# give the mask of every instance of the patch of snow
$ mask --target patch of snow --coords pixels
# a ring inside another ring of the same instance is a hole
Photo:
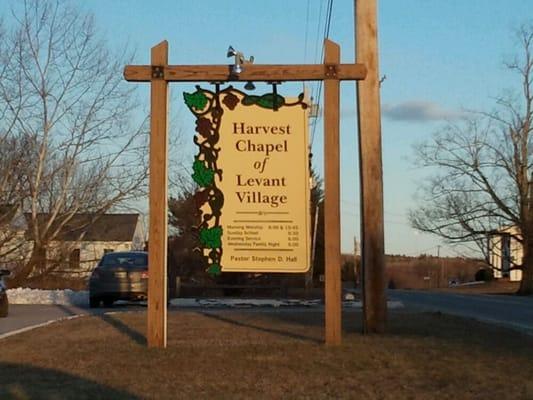
[[[350,301],[354,301],[355,299],[355,294],[353,293],[346,293],[344,296],[344,300]]]
[[[215,307],[246,308],[251,307],[272,307],[277,308],[281,307],[294,306],[309,307],[318,305],[322,302],[319,300],[308,300],[286,299],[248,299],[226,298],[208,298],[204,299],[182,298],[177,298],[170,301],[170,305],[181,307],[206,307],[204,308]]]
[[[217,298],[205,299],[183,298],[171,299],[170,303],[172,306],[183,307],[191,307],[212,308],[221,307],[240,308],[263,307],[272,307],[276,308],[285,307],[317,307],[323,304],[320,299],[309,300],[287,299],[235,299]],[[362,308],[362,302],[349,300],[342,302],[342,306],[346,308]],[[387,307],[390,309],[404,308],[402,301],[387,301]]]
[[[170,305],[180,307],[227,308],[237,308],[270,307],[276,308],[285,307],[318,307],[324,305],[320,299],[303,300],[295,299],[250,299],[228,298],[207,298],[203,299],[189,298],[176,298],[170,300]],[[87,306],[89,302],[89,295],[88,291],[74,291],[69,289],[63,290],[44,290],[21,288],[15,288],[7,291],[10,304],[33,304],[56,305]],[[345,296],[345,301],[342,302],[342,306],[348,308],[362,308],[362,302]],[[388,308],[390,309],[403,307],[403,303],[399,301],[388,301]]]
[[[84,306],[88,304],[89,300],[89,296],[88,291],[74,291],[69,289],[63,290],[45,290],[22,288],[14,288],[7,291],[8,298],[10,304],[26,304],[67,305]]]
[[[487,283],[484,281],[471,281],[473,282],[458,283],[454,285],[454,287],[467,286],[481,285]]]

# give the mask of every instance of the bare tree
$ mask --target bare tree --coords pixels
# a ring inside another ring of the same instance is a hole
[[[513,227],[517,230],[513,237],[522,244],[524,258],[517,261],[513,268],[522,270],[522,279],[519,294],[533,294],[533,194],[532,188],[533,158],[532,133],[533,125],[533,26],[523,26],[516,32],[522,53],[505,66],[520,78],[520,89],[516,92],[498,98],[495,111],[472,114],[457,124],[450,123],[429,140],[416,147],[417,160],[421,166],[434,168],[438,172],[421,187],[423,197],[421,206],[410,213],[411,224],[417,229],[435,234],[452,243],[474,243],[482,251],[486,253],[488,237],[504,227]]]
[[[17,233],[11,226],[12,221],[18,209],[17,176],[19,158],[17,157],[18,149],[17,143],[6,135],[0,132],[0,261],[5,263],[10,255],[15,253],[20,244],[12,243]]]
[[[13,225],[13,221],[20,209],[22,201],[26,195],[22,182],[22,176],[20,172],[23,164],[25,145],[14,133],[14,118],[12,110],[13,104],[0,100],[0,191],[0,263],[7,265],[14,261],[19,261],[24,250],[24,243],[20,239],[20,232],[18,228],[24,229]],[[7,64],[3,63],[0,67],[0,83],[6,79],[8,68]],[[5,41],[6,35],[2,21],[0,19],[0,44]],[[1,60],[5,60],[7,55],[0,50]],[[15,96],[10,93],[6,93],[10,99]]]
[[[33,243],[33,251],[27,263],[16,272],[13,284],[19,283],[33,273],[46,246],[57,237],[76,213],[89,213],[96,218],[103,213],[139,196],[143,192],[147,173],[145,158],[146,134],[145,120],[141,121],[133,129],[134,112],[137,107],[131,86],[127,87],[122,78],[123,66],[127,63],[126,54],[114,55],[108,50],[105,41],[96,34],[93,17],[74,9],[68,2],[40,0],[25,0],[22,6],[13,11],[13,25],[0,42],[0,63],[2,67],[0,79],[0,104],[5,118],[0,119],[0,131],[24,147],[23,158],[17,171],[19,200],[28,216],[29,235]]]

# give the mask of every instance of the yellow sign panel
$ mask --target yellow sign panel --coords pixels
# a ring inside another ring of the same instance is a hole
[[[222,177],[217,184],[225,196],[220,221],[222,228],[222,250],[221,260],[222,272],[234,271],[247,272],[306,272],[310,263],[309,181],[308,138],[308,113],[300,104],[292,106],[281,106],[276,111],[256,105],[244,105],[240,102],[231,109],[224,104],[220,127],[219,151],[217,163],[222,172]]]

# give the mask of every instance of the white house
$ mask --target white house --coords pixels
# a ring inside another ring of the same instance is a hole
[[[521,281],[522,277],[522,270],[511,269],[514,265],[522,263],[523,253],[522,243],[520,241],[521,236],[517,227],[511,226],[499,230],[490,235],[488,239],[488,254],[489,262],[494,268],[494,278],[508,277],[512,281]]]
[[[116,251],[143,250],[145,246],[145,234],[139,214],[105,214],[97,216],[90,214],[75,214],[61,230],[60,234],[47,247],[46,254],[41,255],[44,263],[54,263],[59,266],[58,271],[66,274],[82,276],[86,276],[93,270],[97,263],[105,253]],[[32,225],[29,219],[28,224]]]
[[[43,272],[73,277],[86,277],[93,270],[97,263],[106,252],[136,250],[143,250],[145,246],[145,234],[139,214],[75,214],[62,228],[53,241],[49,242],[46,249],[38,256],[39,262],[34,273]],[[33,250],[32,229],[33,224],[31,214],[20,212],[17,206],[0,205],[0,267],[13,269],[22,264],[26,263]],[[48,218],[47,214],[38,214],[39,226],[44,226]],[[59,226],[51,226],[52,231]]]

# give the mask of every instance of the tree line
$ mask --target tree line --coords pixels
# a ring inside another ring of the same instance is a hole
[[[517,79],[517,86],[497,98],[493,110],[468,112],[460,122],[451,122],[438,131],[430,139],[414,148],[418,166],[430,168],[434,173],[420,186],[421,202],[410,213],[411,224],[418,230],[437,235],[452,244],[473,245],[483,254],[494,270],[502,270],[501,265],[491,261],[490,252],[496,252],[510,264],[510,269],[521,270],[522,276],[519,294],[533,294],[533,78],[533,25],[522,25],[516,32],[517,54],[505,62],[505,66]],[[505,252],[501,244],[497,244],[496,248],[488,248],[491,238],[508,234],[523,249],[523,257],[513,257]]]

